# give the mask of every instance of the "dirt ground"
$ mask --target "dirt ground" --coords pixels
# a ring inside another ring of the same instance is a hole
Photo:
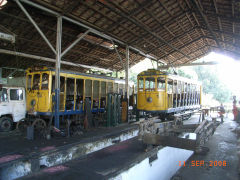
[[[238,167],[237,144],[237,138],[234,130],[237,125],[237,123],[230,118],[232,117],[224,118],[224,123],[219,125],[217,129],[214,134],[206,144],[205,146],[211,150],[205,155],[193,155],[186,163],[185,167],[183,166],[175,176],[176,179],[189,180],[203,180],[207,179],[216,180],[236,180],[240,179],[238,172]],[[226,161],[226,166],[225,164]]]

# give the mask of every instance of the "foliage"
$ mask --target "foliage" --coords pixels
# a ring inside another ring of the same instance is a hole
[[[221,81],[218,77],[216,73],[216,68],[214,67],[210,67],[198,66],[193,68],[196,72],[198,75],[198,80],[202,82],[203,92],[207,94],[213,94],[213,98],[222,103],[230,101],[231,93],[231,92]]]

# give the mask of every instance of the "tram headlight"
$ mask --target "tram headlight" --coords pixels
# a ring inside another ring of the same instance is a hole
[[[30,103],[32,107],[34,107],[36,103],[36,100],[34,98]]]
[[[147,100],[147,102],[151,103],[152,101],[152,97],[148,97]]]

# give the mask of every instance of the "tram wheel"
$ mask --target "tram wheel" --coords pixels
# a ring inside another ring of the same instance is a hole
[[[13,123],[11,118],[9,117],[4,117],[0,118],[0,131],[8,132],[8,131],[12,130],[12,125]]]
[[[34,122],[32,124],[32,125],[34,128],[34,130],[41,131],[45,129],[46,127],[46,122],[42,119],[38,119],[34,120]]]
[[[27,120],[29,119],[24,119],[26,118],[22,119],[21,120],[17,122],[16,127],[16,129],[20,131],[22,133],[26,132],[27,127],[28,125],[28,121]]]

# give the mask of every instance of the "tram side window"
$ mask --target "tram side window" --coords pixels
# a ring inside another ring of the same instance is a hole
[[[40,82],[40,74],[35,74],[33,78],[33,84],[32,89],[35,90],[39,90]]]
[[[151,77],[149,77],[145,79],[145,90],[152,91],[156,90],[155,89],[155,78]]]
[[[143,78],[139,78],[138,83],[138,89],[139,91],[143,91],[143,89],[144,83]]]
[[[113,83],[111,82],[107,82],[107,93],[113,93]]]
[[[61,75],[60,80],[60,92],[64,92],[65,82],[65,77],[62,77]],[[56,92],[55,91],[55,77],[53,74],[52,79],[52,93]]]
[[[182,87],[181,92],[184,93],[184,82],[182,82]]]
[[[43,73],[42,76],[42,85],[41,89],[43,90],[47,90],[48,89],[49,79],[49,75],[47,73]]]
[[[175,79],[173,86],[173,93],[178,93],[178,88],[177,90],[178,86],[177,88],[178,85],[176,80]],[[169,85],[168,88],[169,90]],[[169,82],[168,81],[168,83],[169,83]]]
[[[178,82],[177,87],[177,93],[181,93],[182,84],[179,80]]]
[[[173,80],[169,79],[168,79],[168,84],[167,88],[169,93],[172,93],[173,89]],[[177,83],[175,86],[176,88]]]
[[[118,93],[118,83],[114,83],[114,93]]]
[[[165,90],[165,78],[163,77],[159,77],[157,80],[157,86],[158,90]]]
[[[27,89],[30,90],[31,89],[31,85],[32,75],[28,75],[27,80]]]
[[[185,92],[188,92],[188,84],[186,82],[185,87]]]

